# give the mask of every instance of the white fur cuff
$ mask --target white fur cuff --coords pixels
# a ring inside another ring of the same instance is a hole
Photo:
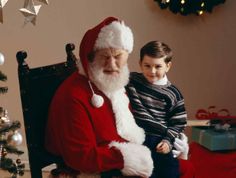
[[[121,171],[123,175],[128,176],[133,176],[150,177],[151,173],[152,175],[153,166],[153,162],[151,157],[151,153],[149,149],[145,146],[137,144],[131,143],[126,143],[112,142],[108,145],[111,147],[115,146],[114,147],[121,151],[124,161],[124,167]]]

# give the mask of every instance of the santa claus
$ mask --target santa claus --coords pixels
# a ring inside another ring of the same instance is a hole
[[[80,59],[86,75],[82,75],[77,72],[73,73],[58,89],[52,101],[49,114],[46,137],[46,148],[52,153],[62,157],[67,166],[84,174],[99,174],[102,172],[113,170],[120,170],[123,175],[132,176],[148,177],[152,174],[153,163],[149,149],[142,145],[145,138],[143,129],[137,126],[133,117],[129,109],[129,101],[125,92],[124,86],[128,83],[129,71],[127,65],[128,57],[133,48],[133,35],[131,30],[124,22],[110,16],[93,28],[87,31],[82,40],[80,46]]]

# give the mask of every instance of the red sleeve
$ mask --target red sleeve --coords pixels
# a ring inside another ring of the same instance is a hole
[[[120,151],[114,148],[109,148],[108,143],[104,143],[104,145],[97,145],[95,136],[93,130],[93,126],[89,117],[89,113],[86,108],[77,100],[74,99],[67,102],[62,107],[60,104],[56,104],[57,108],[51,113],[52,117],[57,120],[57,128],[59,144],[57,144],[58,149],[66,164],[70,167],[76,170],[83,172],[96,173],[105,171],[113,169],[122,169],[124,165],[122,155]]]

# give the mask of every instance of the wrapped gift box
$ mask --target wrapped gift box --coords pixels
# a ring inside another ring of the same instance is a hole
[[[225,150],[236,150],[236,128],[232,128],[229,130],[224,132],[220,132],[213,130],[215,129],[207,126],[195,126],[197,127],[192,127],[192,140],[207,148],[212,151]]]

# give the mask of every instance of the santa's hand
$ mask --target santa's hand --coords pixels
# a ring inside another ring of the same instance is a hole
[[[153,168],[153,161],[151,157],[151,153],[149,149],[145,146],[137,144],[131,143],[126,143],[112,142],[108,145],[111,147],[114,147],[120,151],[123,157],[124,161],[124,167],[121,171],[123,175],[128,176],[132,176],[149,177],[151,176]]]
[[[188,158],[188,153],[189,149],[188,140],[185,134],[181,133],[181,138],[179,139],[180,138],[175,138],[174,146],[176,149],[177,150],[172,150],[172,152],[174,156],[175,157],[179,157],[179,158],[187,160]]]

